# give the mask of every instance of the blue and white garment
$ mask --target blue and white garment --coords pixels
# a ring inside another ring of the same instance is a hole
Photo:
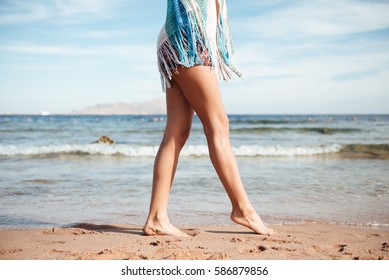
[[[172,74],[178,73],[178,66],[189,67],[197,65],[204,65],[213,67],[219,79],[228,80],[232,79],[232,72],[241,77],[241,73],[230,63],[230,57],[234,52],[234,47],[231,35],[226,4],[225,0],[167,0],[167,13],[165,23],[159,35],[157,44],[158,64],[160,74],[163,88],[171,87]]]

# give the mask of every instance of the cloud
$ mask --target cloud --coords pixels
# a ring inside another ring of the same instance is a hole
[[[134,30],[126,30],[122,29],[124,30],[91,30],[80,32],[77,33],[77,35],[83,38],[100,39],[106,39],[122,37],[126,36],[130,36],[130,35],[135,33]]]
[[[97,15],[103,17],[113,8],[118,7],[116,6],[124,2],[123,1],[113,0],[54,0],[55,8],[61,16],[62,15],[67,16],[71,16],[77,14],[92,14]]]
[[[0,51],[5,52],[13,52],[26,54],[47,55],[54,55],[77,56],[98,56],[102,55],[115,56],[120,56],[129,58],[137,60],[142,59],[140,60],[146,61],[150,54],[154,54],[155,45],[141,44],[133,45],[111,46],[98,46],[91,48],[84,47],[79,47],[48,45],[25,43],[27,44],[0,45]]]
[[[241,4],[252,8],[249,13],[239,17],[231,16],[232,22],[233,34],[237,44],[237,55],[235,59],[243,72],[243,81],[227,86],[224,90],[227,94],[226,105],[233,108],[246,106],[252,112],[267,112],[268,107],[280,112],[294,112],[311,110],[315,112],[342,111],[342,106],[345,111],[363,112],[374,111],[387,112],[383,100],[388,100],[389,85],[387,81],[389,74],[389,5],[389,1],[360,1],[356,0],[330,1],[326,0],[308,1],[286,1],[262,1],[256,5],[254,0],[248,0]],[[246,96],[250,104],[237,104],[234,92],[238,91],[241,96]],[[363,104],[370,106],[367,110]]]
[[[0,25],[29,22],[32,21],[42,20],[50,17],[50,8],[47,6],[36,2],[30,1],[22,1],[24,0],[19,1],[5,1],[2,5],[0,9]]]
[[[325,36],[336,36],[380,29],[389,28],[389,2],[378,2],[347,0],[339,1],[317,0],[315,1],[294,1],[292,6],[288,5],[283,6],[277,9],[273,9],[257,16],[246,18],[241,18],[235,21],[235,29],[239,32],[251,37],[262,38],[313,38]]]
[[[389,60],[388,46],[389,42],[389,27],[389,2],[355,1],[350,0],[338,1],[319,0],[315,1],[293,1],[294,5],[285,5],[274,7],[262,14],[248,17],[234,22],[235,38],[240,38],[237,59],[245,69],[249,78],[258,79],[265,77],[283,79],[290,76],[309,78],[318,80],[323,79],[330,80],[354,79],[363,78],[368,75],[373,75],[388,70]]]
[[[71,22],[77,22],[76,16],[89,15],[96,16],[100,18],[105,18],[110,16],[113,10],[125,4],[125,0],[56,0],[52,1],[44,0],[36,0],[32,1],[28,0],[10,0],[3,2],[0,11],[0,25],[16,24],[42,20],[54,20],[58,21],[62,20],[71,19]]]

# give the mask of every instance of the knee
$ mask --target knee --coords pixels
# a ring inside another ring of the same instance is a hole
[[[163,140],[165,143],[169,143],[174,145],[176,148],[180,149],[184,146],[186,142],[189,137],[190,133],[190,128],[186,128],[188,129],[183,129],[179,130],[175,129],[176,130],[167,130],[165,131]]]
[[[229,136],[229,120],[227,116],[223,116],[214,119],[208,123],[203,124],[204,128],[204,132],[207,138],[217,139],[221,139],[228,138]]]

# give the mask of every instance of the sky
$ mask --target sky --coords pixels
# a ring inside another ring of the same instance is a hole
[[[228,114],[368,114],[389,113],[389,0],[306,0],[227,0],[231,28],[236,48],[233,62],[243,73],[243,78],[237,78],[230,82],[220,82],[224,104]],[[65,113],[102,103],[140,102],[163,97],[156,60],[156,40],[165,18],[166,0],[0,0],[0,113],[38,113],[45,111],[52,113]]]

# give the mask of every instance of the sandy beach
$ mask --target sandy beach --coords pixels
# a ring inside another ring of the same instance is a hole
[[[0,229],[0,259],[7,260],[144,260],[251,260],[259,259],[264,260],[389,260],[389,230],[366,227],[312,223],[312,224],[274,226],[280,232],[274,236],[267,236],[255,235],[241,226],[218,226],[187,228],[182,229],[192,236],[182,238],[166,236],[144,236],[140,226],[117,225],[79,224],[71,228],[23,229]]]

